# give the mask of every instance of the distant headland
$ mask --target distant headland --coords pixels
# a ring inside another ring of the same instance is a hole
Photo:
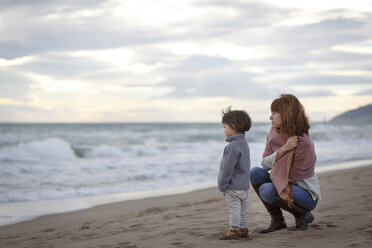
[[[333,123],[340,123],[361,124],[372,124],[372,104],[370,104],[365,106],[357,108],[358,109],[351,110],[341,114],[335,117],[328,122]]]

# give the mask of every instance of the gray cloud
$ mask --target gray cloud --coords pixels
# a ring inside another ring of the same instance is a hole
[[[97,26],[95,29],[86,26],[84,27],[76,27],[69,30],[55,30],[49,33],[46,30],[53,30],[53,27],[46,27],[45,30],[35,31],[36,32],[24,38],[30,40],[30,42],[24,44],[22,40],[16,41],[4,41],[0,42],[0,53],[2,57],[8,59],[51,51],[63,51],[86,50],[109,49],[125,46],[129,46],[157,42],[162,40],[154,34],[149,34],[144,30],[129,30],[118,33],[114,30],[106,30],[103,26],[100,30]],[[74,26],[73,22],[70,26]]]
[[[38,122],[41,120],[38,118],[44,118],[46,114],[47,115],[52,115],[54,111],[49,111],[34,107],[27,106],[7,105],[1,105],[0,108],[0,113],[1,119],[0,119],[3,123],[4,121],[11,122],[19,122],[24,121],[26,116],[28,122]]]
[[[178,63],[175,67],[171,68],[166,68],[171,72],[189,73],[192,72],[195,76],[196,74],[195,73],[207,70],[217,70],[215,69],[230,67],[237,64],[232,61],[231,60],[219,57],[197,55],[195,56],[191,56],[184,60]]]
[[[27,94],[29,91],[29,85],[34,82],[32,81],[26,77],[23,76],[16,72],[10,71],[5,71],[0,69],[0,97],[15,99],[19,100],[28,101],[29,99],[28,95]]]
[[[61,1],[59,0],[16,0],[18,1],[10,0],[2,0],[0,3],[0,10],[2,11],[7,10],[11,8],[18,8],[16,9],[25,8],[29,8],[36,11],[39,10],[39,11],[43,10],[49,12],[52,10],[58,9],[62,6],[66,7],[65,8],[70,10],[75,8],[88,7],[96,5],[101,3],[108,2],[104,0],[78,0],[80,1],[68,0]]]
[[[333,50],[334,46],[356,44],[370,44],[372,29],[372,13],[365,13],[357,18],[333,17],[314,23],[297,26],[280,26],[274,25],[296,15],[296,9],[284,9],[264,4],[257,1],[229,1],[225,0],[196,1],[193,7],[207,11],[210,16],[178,21],[162,27],[154,25],[140,25],[135,22],[119,22],[112,17],[107,7],[108,1],[100,0],[72,1],[25,0],[19,1],[6,0],[0,2],[1,27],[0,32],[4,34],[0,42],[0,58],[11,59],[35,54],[40,59],[23,64],[0,69],[0,97],[16,99],[27,101],[32,81],[23,75],[28,72],[50,76],[59,80],[81,80],[89,83],[134,86],[146,86],[157,78],[167,78],[158,84],[151,84],[151,87],[170,87],[175,90],[166,97],[179,97],[186,98],[227,96],[239,98],[267,99],[286,91],[305,97],[316,97],[333,96],[334,92],[320,88],[324,85],[364,85],[372,84],[370,78],[361,76],[346,76],[320,75],[321,71],[371,71],[372,55],[368,53],[352,53]],[[216,42],[233,44],[242,47],[253,48],[257,46],[268,47],[273,51],[268,57],[243,60],[235,60],[222,57],[195,53],[179,56],[167,50],[166,44],[179,42],[200,45]],[[135,52],[135,57],[131,63],[150,65],[161,64],[146,75],[124,70],[113,70],[110,64],[87,58],[68,57],[68,53],[80,50],[114,49],[119,47],[129,49]],[[91,17],[68,18],[73,12],[98,9],[103,12]],[[342,9],[320,13],[326,16],[343,16],[349,10]],[[314,90],[308,92],[294,91],[296,85],[314,86]],[[246,67],[259,67],[264,73],[257,74],[241,71]],[[226,15],[216,16],[215,7],[226,11]],[[288,76],[288,80],[273,88],[275,82],[283,81],[283,75]],[[58,18],[45,18],[51,14],[58,14]],[[371,94],[369,90],[356,95]],[[21,109],[25,112],[37,110]],[[227,14],[232,10],[234,14]]]
[[[81,78],[87,74],[94,74],[102,70],[109,68],[110,66],[108,63],[93,61],[91,59],[65,56],[43,56],[38,60],[34,62],[28,63],[17,67],[18,69],[31,72],[50,76],[64,79],[65,78]]]
[[[21,1],[23,8],[32,8],[18,15],[29,21],[20,26],[18,22],[8,23],[11,28],[25,32],[25,37],[19,40],[5,40],[0,43],[0,52],[1,56],[8,59],[26,55],[48,51],[77,50],[84,49],[103,49],[124,46],[137,46],[141,44],[148,44],[167,41],[181,41],[185,39],[209,39],[215,37],[244,46],[266,45],[275,47],[277,51],[286,54],[286,58],[274,58],[275,60],[264,60],[260,63],[269,63],[274,61],[292,63],[314,59],[322,59],[310,54],[315,50],[328,49],[334,45],[365,40],[369,37],[368,33],[372,32],[369,18],[359,20],[343,19],[326,20],[319,23],[295,27],[272,27],[275,22],[285,19],[289,11],[254,2],[245,3],[225,1],[206,1],[198,2],[196,6],[205,8],[215,6],[235,10],[240,14],[234,17],[216,18],[203,23],[178,23],[180,27],[193,27],[184,33],[175,35],[170,35],[160,30],[149,27],[139,27],[133,28],[129,25],[111,25],[109,17],[104,15],[93,18],[86,18],[78,21],[62,19],[47,21],[40,18],[47,13],[68,13],[75,10],[98,7],[102,5],[105,1],[81,1],[77,4],[73,1]],[[5,1],[4,5],[13,7],[1,11],[9,16],[20,9],[9,1]],[[257,34],[254,30],[265,26],[265,30]],[[41,5],[44,11],[38,10]],[[27,38],[27,43],[22,41]]]
[[[372,61],[372,56],[364,54],[350,54],[331,50],[331,48],[337,45],[341,45],[356,42],[364,42],[368,40],[370,36],[368,34],[372,32],[371,25],[366,22],[346,19],[337,19],[333,20],[326,20],[319,23],[296,27],[286,28],[280,27],[265,35],[271,35],[263,38],[265,44],[275,47],[278,52],[286,55],[268,60],[262,60],[257,62],[273,64],[305,64],[309,62],[343,62],[348,64],[353,61]]]
[[[320,85],[318,86],[327,85],[345,85],[366,84],[371,84],[372,82],[370,78],[358,76],[343,76],[323,75],[312,75],[308,76],[305,76],[296,78],[296,79],[286,81],[290,84],[297,85]]]
[[[186,74],[172,77],[164,81],[161,85],[174,87],[174,91],[168,95],[174,97],[217,97],[224,96],[244,98],[263,98],[272,96],[274,91],[277,95],[277,91],[268,88],[264,85],[253,81],[249,73],[241,73],[237,72],[223,73],[216,72],[211,74],[204,74],[196,77]]]
[[[335,95],[332,91],[328,90],[324,90],[320,89],[318,90],[302,91],[292,92],[298,97],[316,97],[316,98],[320,97],[333,96]]]
[[[367,89],[367,90],[360,91],[354,94],[356,96],[369,96],[371,95],[372,97],[372,87],[371,89]]]
[[[243,33],[243,37],[234,37],[234,41],[238,42],[244,45],[262,44],[261,36],[256,38],[257,34],[253,35],[251,33],[252,29],[264,26],[269,29],[272,24],[284,18],[288,15],[289,11],[282,9],[273,7],[263,3],[255,2],[223,1],[199,1],[196,5],[204,8],[213,7],[218,7],[227,11],[232,10],[239,14],[233,17],[225,16],[202,24],[203,28],[201,29],[207,37],[217,37],[222,36],[222,37],[238,35]]]
[[[8,36],[8,38],[0,42],[0,57],[10,59],[23,56],[51,51],[69,51],[80,50],[111,49],[117,47],[128,46],[158,42],[164,39],[164,34],[149,27],[133,27],[124,23],[121,24],[115,23],[110,19],[110,15],[104,13],[100,15],[92,17],[82,17],[78,19],[70,19],[66,17],[74,11],[83,11],[102,7],[106,1],[23,1],[12,4],[13,1],[6,1],[2,3],[4,8],[0,10],[2,17],[3,27],[6,27],[4,33],[12,30],[15,34]],[[62,18],[52,19],[45,19],[48,14],[58,14]]]

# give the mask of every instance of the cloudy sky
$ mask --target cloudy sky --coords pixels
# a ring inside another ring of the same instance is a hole
[[[0,122],[187,122],[219,122],[221,109],[230,105],[237,109],[246,109],[255,121],[268,121],[270,102],[282,93],[292,93],[299,97],[312,121],[328,120],[341,112],[372,103],[372,1],[363,0],[314,0],[310,1],[288,0],[241,0],[82,0],[78,1],[52,0],[0,0]]]

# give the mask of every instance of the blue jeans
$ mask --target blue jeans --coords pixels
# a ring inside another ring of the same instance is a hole
[[[251,169],[250,176],[250,180],[252,185],[257,184],[262,184],[259,188],[259,194],[262,200],[270,204],[277,200],[281,199],[274,186],[270,178],[270,174],[264,169],[259,167],[255,167]],[[293,192],[293,200],[297,205],[310,211],[316,207],[318,201],[316,200],[314,201],[310,193],[306,190],[298,186],[294,185],[292,186]]]

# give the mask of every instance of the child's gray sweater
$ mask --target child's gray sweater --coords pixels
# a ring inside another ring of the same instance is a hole
[[[245,134],[238,134],[230,136],[225,140],[230,143],[225,147],[223,156],[221,161],[219,174],[218,179],[218,187],[220,191],[224,192],[228,189],[235,190],[248,190],[250,187],[250,153],[248,145],[245,138]]]

